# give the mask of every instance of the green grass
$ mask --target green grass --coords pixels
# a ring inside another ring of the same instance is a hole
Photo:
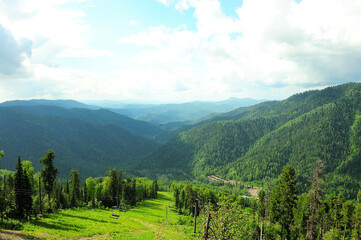
[[[120,213],[120,217],[117,219],[110,218],[111,210],[94,209],[66,210],[62,210],[58,213],[48,215],[46,218],[39,220],[25,223],[21,233],[31,237],[43,239],[138,239],[192,239],[192,226],[188,225],[178,225],[180,217],[175,213],[168,210],[167,221],[166,218],[166,206],[173,203],[171,193],[163,192],[158,192],[158,199],[144,201],[140,203],[134,208],[125,213]]]

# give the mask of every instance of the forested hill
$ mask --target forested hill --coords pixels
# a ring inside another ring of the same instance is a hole
[[[67,177],[71,169],[79,169],[83,177],[102,174],[111,167],[126,168],[136,159],[154,150],[159,145],[153,141],[131,133],[116,124],[103,125],[91,123],[77,119],[26,113],[7,108],[0,108],[1,149],[5,151],[5,156],[1,161],[1,167],[7,169],[14,170],[16,164],[17,156],[20,155],[23,160],[31,160],[36,170],[39,170],[40,165],[38,161],[45,153],[48,149],[53,149],[56,157],[55,164],[60,170],[60,176]]]
[[[20,101],[18,104],[17,101],[9,102],[7,103],[12,103],[13,106],[8,107],[6,103],[0,104],[0,109],[11,109],[15,111],[37,115],[52,116],[64,118],[79,119],[90,123],[103,125],[114,124],[119,126],[135,134],[146,137],[150,138],[154,138],[160,135],[165,132],[160,127],[150,123],[143,121],[135,120],[126,116],[121,115],[113,112],[109,110],[103,109],[93,110],[85,108],[72,108],[70,109],[52,105],[32,105],[38,102],[34,100],[30,106],[22,105],[24,102]],[[58,101],[54,101],[53,104],[57,104]],[[60,103],[64,103],[61,100]],[[17,105],[13,104],[17,103]]]
[[[269,101],[248,107],[244,107],[238,108],[230,112],[221,114],[213,114],[204,119],[200,122],[208,122],[226,120],[236,120],[248,118],[277,116],[281,115],[290,120],[323,105],[334,102],[343,97],[351,89],[360,90],[360,83],[349,83],[333,87],[329,87],[322,90],[314,90],[296,94],[283,101]]]
[[[208,123],[203,124],[185,132],[181,133],[144,160],[148,163],[147,167],[154,169],[158,168],[178,171],[191,172],[194,178],[203,178],[210,174],[215,174],[232,179],[251,181],[277,177],[285,164],[290,163],[295,167],[299,178],[304,185],[308,184],[308,177],[317,159],[323,160],[327,166],[328,177],[337,190],[337,184],[342,184],[342,189],[346,191],[359,183],[361,179],[360,171],[361,165],[360,141],[361,133],[361,84],[355,83],[350,83],[317,91],[311,91],[295,95],[283,101],[262,103],[251,107],[238,109],[230,113],[216,116]],[[231,120],[215,121],[219,119],[233,119]],[[344,194],[353,195],[352,191]]]
[[[55,100],[37,99],[33,99],[31,100],[20,100],[8,101],[1,103],[0,102],[0,107],[4,107],[23,106],[56,106],[69,109],[74,108],[80,108],[95,109],[99,109],[100,107],[94,105],[90,105],[86,104],[73,100]]]

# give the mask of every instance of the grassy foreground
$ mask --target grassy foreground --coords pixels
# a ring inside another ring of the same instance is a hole
[[[177,239],[192,239],[192,227],[190,224],[186,225],[179,225],[180,222],[188,222],[188,219],[168,210],[166,221],[166,206],[172,204],[172,193],[158,192],[158,199],[144,201],[140,203],[134,208],[125,213],[120,213],[120,217],[117,219],[110,218],[111,210],[94,209],[90,210],[86,209],[74,210],[63,210],[58,213],[49,215],[45,218],[40,220],[25,223],[22,231],[14,231],[0,232],[0,239],[97,239]]]

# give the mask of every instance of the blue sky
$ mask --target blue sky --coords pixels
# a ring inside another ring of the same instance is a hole
[[[283,99],[295,93],[353,81],[360,81],[361,32],[361,3],[357,0],[342,1],[334,0],[128,0],[48,0],[0,0],[0,101],[36,98],[90,100],[123,100],[134,99],[146,101],[181,102],[197,100],[221,100],[231,97],[249,97],[259,99]]]

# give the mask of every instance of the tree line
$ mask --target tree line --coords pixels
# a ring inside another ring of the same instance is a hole
[[[325,182],[324,175],[325,165],[319,160],[315,166],[311,178],[311,190],[306,193],[299,194],[295,168],[288,164],[283,168],[276,184],[268,183],[260,191],[257,199],[198,188],[188,184],[174,183],[172,186],[176,211],[181,214],[192,215],[197,223],[197,230],[199,239],[305,239],[313,240],[318,239],[360,239],[361,203],[361,191],[356,199],[346,201],[342,195],[332,195],[325,196]]]
[[[0,180],[0,215],[1,221],[8,218],[17,219],[29,219],[40,214],[49,213],[61,209],[81,207],[99,208],[106,207],[119,207],[134,206],[138,202],[146,199],[157,198],[158,184],[156,180],[152,180],[145,178],[131,178],[123,179],[123,170],[111,169],[107,172],[107,176],[94,178],[88,177],[83,183],[80,179],[80,174],[79,170],[71,170],[69,177],[66,181],[57,179],[59,171],[54,165],[55,156],[53,151],[49,149],[39,161],[43,166],[40,172],[34,173],[34,169],[31,161],[21,161],[20,155],[17,161],[16,172],[7,172]],[[1,150],[0,157],[4,156]]]

